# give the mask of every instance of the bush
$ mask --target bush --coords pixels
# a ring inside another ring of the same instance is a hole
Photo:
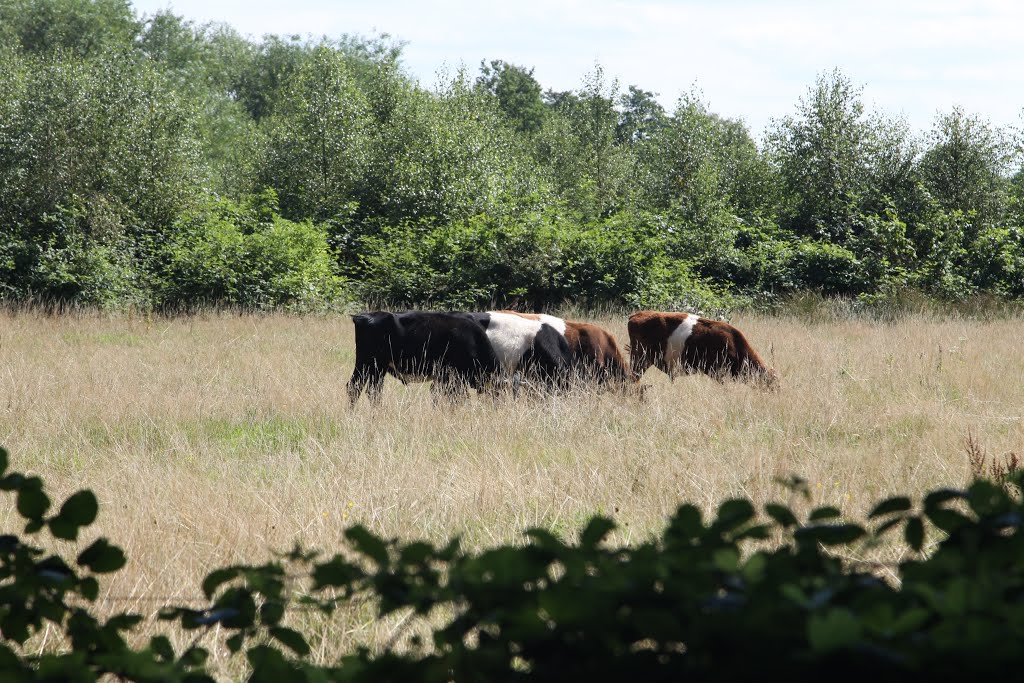
[[[457,539],[442,545],[382,539],[358,524],[346,529],[344,550],[327,559],[298,547],[267,565],[233,565],[212,571],[201,586],[211,605],[203,609],[168,607],[159,616],[189,631],[201,631],[234,654],[244,651],[254,680],[421,681],[480,680],[729,680],[766,675],[924,677],[996,676],[1024,663],[1024,504],[1020,492],[1024,476],[1011,468],[995,482],[977,479],[965,489],[938,489],[916,502],[902,495],[881,501],[868,513],[868,527],[843,521],[837,508],[819,507],[802,517],[781,503],[766,504],[761,515],[747,499],[725,500],[710,519],[690,503],[681,505],[658,537],[629,546],[613,546],[606,540],[616,523],[594,516],[571,541],[540,528],[526,531],[526,544],[472,552],[462,550]],[[54,539],[72,541],[97,517],[98,503],[90,491],[75,492],[54,515],[40,479],[7,470],[7,454],[0,449],[0,489],[16,494],[16,511],[26,522],[22,535],[0,535],[0,664],[13,680],[48,678],[88,680],[111,674],[130,681],[208,681],[206,648],[194,644],[178,656],[163,634],[134,649],[126,638],[142,618],[125,612],[100,621],[87,606],[99,596],[101,575],[121,569],[124,553],[101,537],[69,562],[27,542],[47,530]],[[297,608],[327,613],[368,600],[379,616],[404,613],[403,624],[429,628],[430,640],[401,630],[378,652],[361,647],[335,664],[311,664],[307,636],[282,624],[287,611]],[[882,541],[907,545],[903,560],[883,573],[851,557]],[[46,653],[19,647],[47,627],[64,641]],[[805,482],[792,477],[786,484],[793,494],[811,498]]]
[[[205,302],[256,308],[285,306],[309,308],[341,301],[346,293],[343,280],[336,274],[324,227],[308,222],[293,222],[279,217],[274,193],[269,190],[241,204],[213,197],[203,208],[183,218],[173,226],[173,237],[163,251],[156,294],[159,306],[173,309]]]
[[[848,249],[829,242],[802,241],[793,252],[789,266],[798,288],[809,288],[827,295],[841,295],[855,294],[865,290],[867,283],[862,280],[861,265],[855,254]]]
[[[579,215],[554,210],[520,215],[479,216],[441,226],[425,222],[400,224],[362,237],[354,250],[362,255],[360,268],[352,275],[362,281],[362,296],[368,300],[401,305],[430,305],[455,308],[495,306],[520,306],[541,310],[569,302],[586,305],[613,303],[634,306],[683,306],[696,302],[717,306],[724,300],[692,273],[685,261],[671,259],[665,251],[662,222],[655,216],[622,213],[585,223]]]

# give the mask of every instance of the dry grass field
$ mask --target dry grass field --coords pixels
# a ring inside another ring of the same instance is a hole
[[[963,483],[970,474],[964,444],[969,433],[992,455],[1024,451],[1024,325],[1019,318],[984,322],[919,316],[892,323],[740,315],[731,320],[784,380],[778,393],[700,376],[669,379],[652,368],[642,382],[651,385],[644,401],[612,394],[493,402],[474,396],[461,406],[434,405],[426,386],[386,381],[382,405],[348,408],[345,388],[354,358],[352,322],[346,317],[239,316],[226,313],[175,319],[82,314],[53,317],[25,312],[0,314],[0,441],[11,453],[12,467],[42,475],[55,502],[81,487],[93,488],[102,504],[95,530],[124,547],[130,564],[104,587],[105,606],[152,614],[159,605],[197,598],[202,577],[214,567],[237,561],[260,561],[296,542],[330,551],[338,547],[344,527],[358,521],[387,536],[441,540],[458,533],[471,548],[519,540],[525,527],[541,526],[569,533],[596,511],[613,516],[619,524],[618,543],[645,538],[684,500],[711,510],[726,497],[747,495],[757,504],[787,496],[772,478],[793,473],[809,480],[816,502],[836,505],[854,517],[883,496]],[[357,641],[375,642],[391,627],[371,622],[365,610],[325,626],[317,657],[330,659]],[[594,319],[626,344],[625,317]],[[6,530],[14,528],[17,519],[6,500],[0,512]]]

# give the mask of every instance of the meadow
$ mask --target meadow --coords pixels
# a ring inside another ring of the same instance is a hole
[[[611,393],[493,401],[473,395],[461,405],[435,404],[426,385],[403,386],[389,377],[379,407],[362,400],[351,410],[344,390],[354,361],[353,328],[348,316],[244,315],[221,313],[175,318],[79,313],[57,316],[11,310],[0,315],[0,443],[10,451],[12,468],[42,475],[55,502],[83,486],[95,490],[102,508],[90,535],[103,534],[125,549],[129,565],[105,584],[100,605],[152,615],[162,604],[187,604],[201,597],[200,582],[208,571],[231,562],[260,562],[295,543],[334,553],[347,526],[357,521],[386,536],[442,540],[458,534],[471,549],[518,541],[531,525],[572,534],[595,512],[613,517],[619,526],[611,541],[626,543],[649,537],[684,500],[711,512],[727,497],[747,496],[757,505],[791,496],[774,479],[794,474],[806,478],[815,504],[830,504],[859,519],[883,496],[962,484],[970,478],[967,439],[993,459],[1024,450],[1024,346],[1020,318],[981,320],[918,314],[887,322],[854,317],[736,314],[731,320],[783,379],[778,393],[699,375],[670,379],[651,368],[641,382],[650,386],[643,399]],[[357,642],[377,643],[388,637],[394,624],[374,622],[367,608],[358,608],[321,627],[314,659],[328,660]],[[591,317],[626,346],[625,315]],[[5,529],[12,529],[17,517],[6,500],[0,510]],[[162,627],[152,619],[140,629],[140,638]]]

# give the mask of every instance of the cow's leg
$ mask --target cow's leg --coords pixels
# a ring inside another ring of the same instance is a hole
[[[630,346],[630,370],[633,377],[634,381],[639,381],[644,373],[653,363],[652,354],[642,345],[638,343]]]
[[[431,390],[434,403],[437,404],[441,398],[445,398],[450,403],[454,403],[459,402],[468,398],[468,392],[469,380],[457,371],[446,370],[437,374],[431,386]]]
[[[365,387],[369,399],[374,402],[379,402],[384,378],[384,371],[375,364],[357,364],[348,383],[347,388],[351,406],[354,406]]]

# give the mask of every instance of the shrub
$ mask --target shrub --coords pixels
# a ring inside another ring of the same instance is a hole
[[[361,280],[364,299],[407,305],[433,305],[459,308],[482,306],[522,306],[539,310],[570,302],[586,305],[611,303],[635,306],[681,306],[698,302],[717,305],[724,301],[694,274],[685,261],[670,258],[666,252],[662,222],[656,216],[622,213],[586,222],[577,214],[553,210],[515,215],[480,216],[440,226],[427,222],[408,223],[382,228],[379,233],[363,235],[355,251],[362,255],[360,269],[353,275]]]
[[[272,563],[218,568],[202,581],[208,608],[167,607],[159,616],[189,631],[202,631],[233,653],[245,652],[254,680],[421,681],[480,680],[628,680],[731,679],[765,675],[949,677],[998,675],[1024,663],[1024,500],[1020,497],[1022,471],[1004,472],[1002,484],[976,479],[965,489],[937,489],[916,502],[900,495],[878,502],[867,515],[869,527],[843,521],[835,507],[818,507],[800,516],[784,504],[766,503],[761,515],[747,499],[725,500],[707,520],[695,505],[681,504],[660,535],[627,547],[608,543],[614,520],[594,516],[571,541],[540,528],[526,531],[526,543],[469,553],[455,539],[442,545],[383,539],[358,524],[345,530],[345,549],[327,559],[298,547]],[[47,678],[90,680],[109,674],[125,680],[208,681],[206,648],[194,644],[178,656],[163,634],[134,649],[125,639],[142,617],[118,613],[101,622],[88,607],[99,596],[101,575],[121,569],[125,555],[104,538],[97,539],[70,562],[29,542],[43,533],[73,543],[99,512],[94,494],[84,490],[71,495],[54,515],[40,479],[7,470],[7,454],[0,449],[0,489],[15,494],[17,514],[26,521],[22,534],[0,535],[0,665],[14,681]],[[368,600],[379,616],[404,613],[403,624],[429,627],[431,639],[400,630],[381,650],[358,649],[335,664],[313,665],[306,635],[282,624],[288,609],[328,612]],[[851,558],[897,531],[907,550],[888,583],[875,565]],[[20,647],[46,627],[62,637],[61,645],[45,652]],[[792,477],[785,485],[809,500],[807,483]]]
[[[308,222],[293,222],[278,216],[275,194],[269,190],[240,204],[214,197],[201,209],[175,223],[172,238],[164,250],[156,296],[160,307],[177,308],[201,302],[225,304],[256,308],[287,306],[307,308],[339,301],[345,296],[344,282],[336,273],[324,227]]]
[[[860,263],[855,254],[848,249],[829,242],[802,241],[793,252],[789,266],[799,287],[813,289],[827,295],[854,294],[864,290],[866,284],[862,279]]]

